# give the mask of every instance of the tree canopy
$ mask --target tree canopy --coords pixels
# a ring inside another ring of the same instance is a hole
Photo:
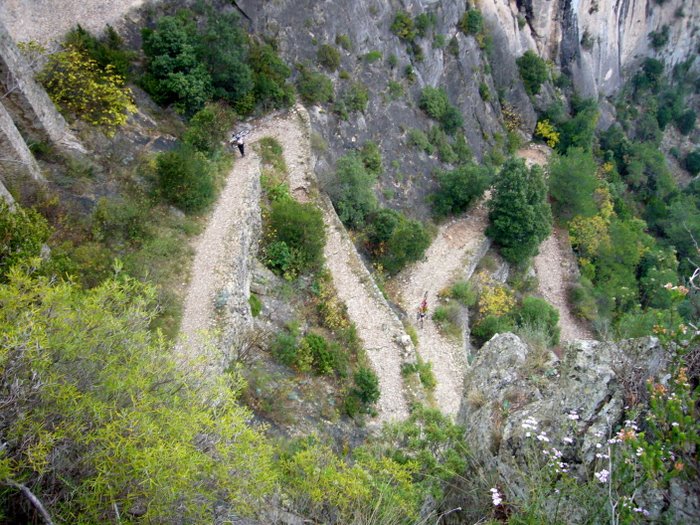
[[[536,254],[540,243],[549,235],[552,225],[552,215],[550,206],[547,201],[547,193],[542,171],[538,166],[528,168],[522,159],[509,159],[504,165],[500,173],[495,180],[493,196],[489,203],[489,225],[486,232],[500,247],[501,255],[511,263],[519,263]]]

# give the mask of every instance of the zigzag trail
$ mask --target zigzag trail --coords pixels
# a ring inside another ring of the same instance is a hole
[[[248,302],[250,279],[249,264],[255,253],[257,235],[248,228],[260,215],[260,160],[253,146],[256,141],[267,136],[275,138],[281,145],[287,166],[291,193],[300,201],[314,200],[323,212],[327,238],[324,253],[339,297],[347,306],[349,316],[355,323],[371,364],[378,375],[381,395],[376,407],[378,414],[375,424],[405,419],[408,415],[408,405],[400,365],[405,361],[413,361],[415,353],[410,343],[404,347],[399,341],[407,338],[401,323],[377,288],[361,260],[327,197],[319,195],[311,163],[309,116],[304,107],[298,105],[289,112],[271,117],[258,123],[247,139],[247,156],[237,160],[205,230],[195,244],[196,253],[182,319],[180,341],[176,346],[176,355],[188,366],[200,365],[212,370],[221,369],[225,360],[221,350],[207,344],[207,331],[215,326],[214,300],[223,289],[227,297],[227,326],[240,331],[251,325]]]
[[[466,349],[462,340],[453,340],[440,333],[430,314],[439,303],[438,292],[458,280],[469,280],[478,262],[488,250],[490,243],[484,232],[488,222],[487,217],[486,197],[463,216],[451,220],[440,226],[437,237],[428,249],[423,259],[409,266],[398,275],[390,285],[396,294],[403,309],[409,313],[412,323],[423,296],[427,293],[429,311],[422,328],[416,327],[419,342],[418,351],[423,360],[431,363],[437,384],[433,395],[435,404],[446,415],[456,416],[459,410],[464,388],[464,376],[468,365]]]

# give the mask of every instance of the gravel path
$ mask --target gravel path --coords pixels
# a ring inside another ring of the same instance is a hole
[[[463,379],[468,363],[463,341],[456,341],[443,336],[430,318],[430,314],[438,303],[438,292],[457,280],[467,280],[490,245],[490,241],[483,233],[488,223],[488,212],[485,198],[466,215],[443,224],[439,229],[438,235],[426,252],[423,260],[409,266],[394,279],[392,286],[398,293],[400,304],[414,323],[417,310],[425,293],[427,292],[429,311],[422,329],[416,325],[419,342],[418,350],[423,360],[431,363],[437,383],[434,393],[435,402],[443,413],[456,416],[463,396]]]
[[[533,264],[539,283],[538,291],[547,301],[558,309],[560,316],[559,323],[561,330],[561,343],[581,339],[592,339],[594,335],[572,313],[567,300],[569,285],[575,282],[578,274],[578,269],[574,254],[571,248],[566,230],[559,228],[554,228],[551,235],[541,243],[538,254],[534,259]],[[518,151],[518,156],[525,159],[527,165],[537,164],[541,166],[546,165],[551,150],[545,146],[536,144]]]
[[[212,370],[221,369],[225,360],[222,352],[216,349],[216,334],[211,333],[217,323],[214,303],[225,297],[226,333],[244,330],[251,322],[248,306],[251,261],[255,253],[257,234],[259,230],[260,160],[252,145],[257,140],[266,136],[274,137],[281,145],[288,170],[291,193],[300,201],[315,199],[322,210],[327,230],[325,257],[340,299],[347,305],[349,317],[354,321],[372,366],[379,377],[381,396],[377,404],[377,423],[405,419],[408,415],[408,404],[405,397],[401,366],[405,359],[413,362],[415,354],[410,342],[405,346],[398,342],[408,340],[401,323],[377,288],[361,260],[328,199],[317,194],[315,177],[311,168],[311,158],[309,118],[305,108],[297,106],[288,113],[257,123],[247,139],[246,158],[238,158],[206,229],[195,243],[196,255],[184,308],[180,339],[175,351],[187,366],[205,366]]]
[[[215,303],[221,301],[223,308],[218,314],[225,316],[227,331],[238,334],[252,323],[248,304],[251,265],[257,249],[257,238],[260,227],[260,184],[259,180],[260,160],[252,145],[258,138],[275,133],[278,117],[271,116],[259,121],[247,138],[246,157],[236,157],[235,164],[227,178],[226,183],[208,220],[206,229],[194,242],[195,256],[183,309],[179,340],[175,347],[175,355],[189,366],[200,366],[220,371],[225,364],[224,351],[216,346],[218,334],[214,333],[217,323]]]
[[[378,376],[381,395],[376,407],[378,414],[377,423],[404,419],[409,415],[401,368],[403,361],[414,361],[415,352],[409,342],[404,346],[399,342],[408,340],[402,325],[380,292],[360,258],[344,227],[340,221],[329,199],[316,191],[315,176],[307,160],[311,158],[309,135],[309,115],[301,105],[294,109],[294,116],[278,125],[279,132],[275,135],[282,145],[288,168],[290,188],[293,195],[301,201],[315,198],[322,211],[326,230],[326,244],[324,250],[326,265],[330,272],[339,298],[347,307],[349,317],[356,325],[358,335],[362,342],[370,362]]]

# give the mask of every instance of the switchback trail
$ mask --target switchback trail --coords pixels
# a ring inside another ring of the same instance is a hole
[[[423,360],[431,363],[437,384],[434,393],[434,399],[437,406],[443,413],[454,416],[458,413],[464,390],[463,379],[468,365],[463,339],[454,340],[440,333],[437,326],[431,319],[431,314],[439,303],[438,292],[458,280],[468,280],[480,259],[488,249],[490,242],[484,232],[488,223],[486,197],[463,216],[451,220],[440,227],[436,238],[428,249],[422,261],[414,263],[401,272],[390,285],[397,295],[400,304],[416,327],[419,342],[418,352]],[[416,323],[416,312],[426,291],[429,309],[422,329]]]
[[[534,259],[533,264],[538,280],[538,292],[559,311],[561,334],[561,343],[582,339],[593,339],[593,334],[572,313],[567,299],[569,285],[576,281],[577,269],[577,264],[568,239],[568,235],[565,229],[555,227],[550,236],[541,243],[538,254]],[[551,151],[543,145],[531,145],[518,151],[518,156],[524,159],[528,165],[536,164],[542,166],[546,165]]]
[[[256,252],[260,215],[260,159],[253,145],[261,138],[270,136],[280,143],[288,170],[290,192],[300,201],[314,200],[323,212],[327,238],[324,253],[340,300],[347,305],[349,318],[356,324],[358,335],[378,376],[381,395],[377,404],[378,422],[406,419],[409,407],[405,396],[401,367],[404,360],[414,360],[413,348],[399,343],[408,339],[401,323],[375,285],[338,218],[329,200],[318,193],[311,163],[309,116],[304,107],[298,105],[291,110],[258,123],[247,137],[246,157],[238,158],[204,232],[196,242],[196,252],[181,325],[181,336],[175,352],[187,364],[203,361],[210,368],[221,368],[223,358],[212,344],[207,344],[207,332],[217,324],[214,304],[218,294],[224,291],[227,303],[225,324],[228,330],[245,329],[251,322],[248,304],[250,277],[250,263]]]

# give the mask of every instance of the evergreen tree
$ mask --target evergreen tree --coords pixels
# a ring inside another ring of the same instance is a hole
[[[565,155],[553,157],[550,162],[549,173],[549,185],[550,193],[554,201],[554,211],[561,220],[568,221],[578,215],[588,217],[596,214],[597,210],[596,204],[592,197],[597,185],[595,174],[597,166],[591,152],[578,148],[570,148]]]
[[[549,235],[552,225],[552,216],[551,209],[547,201],[547,193],[542,171],[538,166],[528,168],[522,159],[509,159],[504,165],[494,185],[494,193],[489,205],[489,226],[486,233],[500,246],[502,256],[511,263],[518,263],[536,254],[540,242]]]

